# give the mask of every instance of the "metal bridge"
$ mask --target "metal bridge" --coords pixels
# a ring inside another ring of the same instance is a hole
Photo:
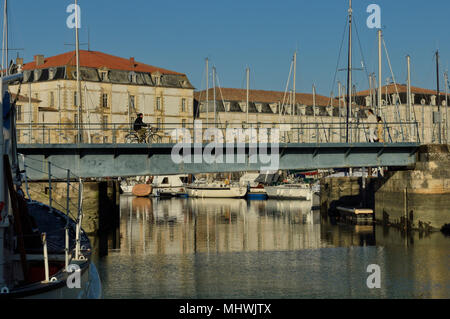
[[[338,123],[304,124],[264,124],[233,127],[183,127],[179,124],[159,129],[157,133],[151,133],[147,143],[125,143],[125,137],[130,131],[130,124],[115,125],[114,129],[106,129],[104,124],[98,124],[99,128],[89,127],[90,133],[95,132],[111,139],[115,143],[108,143],[108,139],[102,139],[104,143],[94,139],[95,134],[91,134],[89,140],[86,139],[86,128],[83,129],[84,143],[68,143],[67,139],[75,137],[77,128],[62,128],[59,123],[57,127],[45,128],[22,128],[18,126],[18,130],[29,131],[30,136],[19,133],[18,153],[25,155],[21,158],[21,165],[25,161],[29,178],[37,180],[48,178],[45,165],[49,162],[57,166],[69,169],[71,173],[83,178],[97,178],[153,175],[210,173],[225,172],[272,170],[305,170],[335,168],[378,167],[410,167],[416,163],[416,153],[420,144],[415,123],[410,124],[411,129],[404,125],[406,133],[409,129],[409,134],[399,134],[400,130],[395,128],[396,123],[384,124],[384,142],[369,143],[367,124],[356,123],[351,126],[351,143],[343,143],[343,125]],[[56,171],[51,173],[57,178],[65,179],[66,171],[60,174]],[[34,143],[26,143],[27,139]]]

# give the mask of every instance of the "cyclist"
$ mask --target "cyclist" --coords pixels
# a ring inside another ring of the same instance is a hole
[[[143,122],[143,114],[141,113],[139,113],[134,123],[133,129],[135,130],[138,135],[139,141],[145,141],[145,138],[147,130],[147,129],[145,128],[149,126],[147,124]]]

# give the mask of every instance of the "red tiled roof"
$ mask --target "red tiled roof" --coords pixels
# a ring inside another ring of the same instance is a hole
[[[274,103],[283,102],[283,98],[285,104],[289,104],[290,96],[288,92],[285,97],[285,92],[275,91],[253,90],[249,90],[249,102]],[[246,96],[247,92],[246,89],[226,88],[216,88],[216,100],[237,101],[246,101]],[[313,95],[304,93],[296,93],[296,102],[305,105],[313,105]],[[330,105],[330,98],[328,97],[316,94],[316,106],[326,106]],[[203,101],[206,100],[206,90],[194,92],[195,99]],[[213,89],[209,89],[209,100],[213,100]],[[338,100],[335,100],[334,106],[338,105]]]
[[[134,66],[131,59],[127,59],[111,55],[96,51],[92,51],[80,50],[80,66],[92,68],[105,68],[113,70],[119,70],[152,73],[159,71],[162,74],[184,75],[184,74],[134,61]],[[67,66],[65,65],[76,66],[76,55],[75,51],[69,52],[54,56],[45,58],[43,64],[36,66],[36,61],[24,64],[23,69],[26,70],[40,69],[54,67]]]
[[[382,87],[382,94],[386,94],[386,87],[387,89],[388,94],[390,94],[399,93],[407,93],[407,85],[403,84],[390,84]],[[417,87],[411,86],[411,93],[414,94],[435,95],[437,95],[437,91],[433,90],[425,89]],[[361,91],[356,93],[357,96],[370,96],[370,91],[368,90],[364,90],[366,91]],[[445,93],[440,91],[440,95],[445,95]]]

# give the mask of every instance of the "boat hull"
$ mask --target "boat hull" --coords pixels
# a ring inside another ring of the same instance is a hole
[[[189,197],[198,198],[244,198],[248,190],[244,187],[216,187],[218,188],[210,187],[212,188],[204,187],[187,187],[186,189]]]
[[[296,187],[292,186],[288,187],[282,186],[269,186],[264,188],[265,189],[269,198],[274,199],[290,199],[307,200],[311,200],[312,193],[310,188],[304,187]]]

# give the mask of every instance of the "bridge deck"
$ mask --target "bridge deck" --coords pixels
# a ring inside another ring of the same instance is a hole
[[[351,144],[339,143],[304,144],[289,143],[281,144],[270,160],[261,156],[263,149],[256,148],[256,156],[251,157],[253,145],[249,144],[242,148],[232,147],[234,154],[231,160],[226,158],[227,150],[223,150],[223,163],[207,163],[203,157],[194,158],[193,153],[185,163],[176,164],[171,154],[175,144],[22,144],[18,146],[18,152],[24,155],[27,167],[27,172],[31,179],[45,179],[49,177],[45,173],[45,162],[49,161],[58,166],[70,169],[73,174],[85,178],[116,177],[192,173],[203,173],[249,171],[256,171],[269,168],[268,164],[273,164],[270,168],[285,169],[315,169],[332,168],[375,167],[379,166],[392,167],[405,167],[414,165],[419,143],[395,143],[391,144],[371,143],[355,143]],[[51,174],[57,178],[66,178],[66,172],[53,170]],[[202,154],[208,149],[205,143],[201,149]],[[240,158],[236,154],[240,152],[246,155]]]

